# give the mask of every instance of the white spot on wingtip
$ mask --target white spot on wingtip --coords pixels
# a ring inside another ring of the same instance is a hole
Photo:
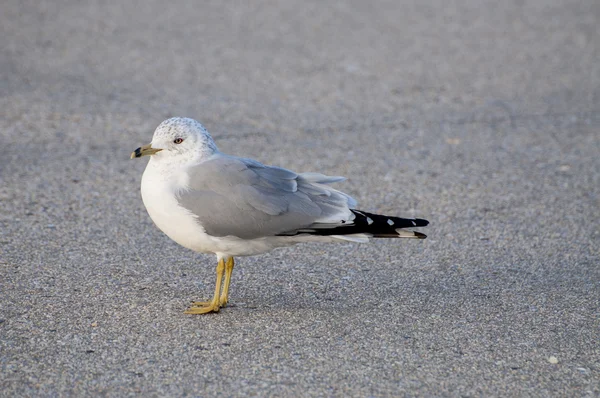
[[[411,221],[414,227],[415,226],[417,225],[415,221]]]
[[[390,219],[387,220],[388,225],[393,226],[394,224],[394,222]]]
[[[374,221],[369,217],[367,217],[367,221],[368,225],[374,224],[373,223]]]

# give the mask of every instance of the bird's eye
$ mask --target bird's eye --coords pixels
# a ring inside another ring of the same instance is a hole
[[[181,138],[176,138],[173,142],[176,144],[181,144],[184,140]]]

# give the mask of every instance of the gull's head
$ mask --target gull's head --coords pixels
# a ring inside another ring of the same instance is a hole
[[[197,159],[207,157],[216,152],[217,148],[208,131],[196,120],[189,118],[174,117],[163,121],[155,130],[151,143],[136,149],[131,155],[131,159],[154,154],[156,158],[167,159]]]

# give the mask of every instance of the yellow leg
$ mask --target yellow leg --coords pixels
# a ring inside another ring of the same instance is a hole
[[[234,266],[234,260],[231,256],[225,263],[225,270],[223,288],[222,287],[219,303],[221,308],[225,306],[228,302],[229,287],[230,287],[232,273]],[[191,306],[194,307],[205,307],[211,305],[213,301],[201,301],[199,302],[193,302]]]
[[[229,288],[230,286],[232,273],[234,266],[234,257],[229,257],[225,265],[225,275],[224,286],[220,298],[220,306],[222,307],[226,305],[228,301]]]
[[[220,259],[216,268],[217,277],[214,296],[212,302],[203,302],[193,303],[191,307],[187,309],[184,313],[187,314],[203,314],[211,312],[218,312],[220,308],[220,295],[221,287],[223,279],[223,274],[225,270],[225,266],[224,261]]]

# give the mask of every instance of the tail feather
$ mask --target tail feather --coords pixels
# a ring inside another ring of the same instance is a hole
[[[355,216],[354,220],[333,225],[329,224],[316,224],[309,227],[281,235],[295,235],[304,234],[328,236],[336,235],[340,236],[358,234],[363,234],[378,238],[409,238],[424,239],[428,236],[419,232],[404,229],[402,228],[422,227],[427,226],[429,222],[423,219],[411,219],[382,215],[375,214],[357,210],[351,210]]]

